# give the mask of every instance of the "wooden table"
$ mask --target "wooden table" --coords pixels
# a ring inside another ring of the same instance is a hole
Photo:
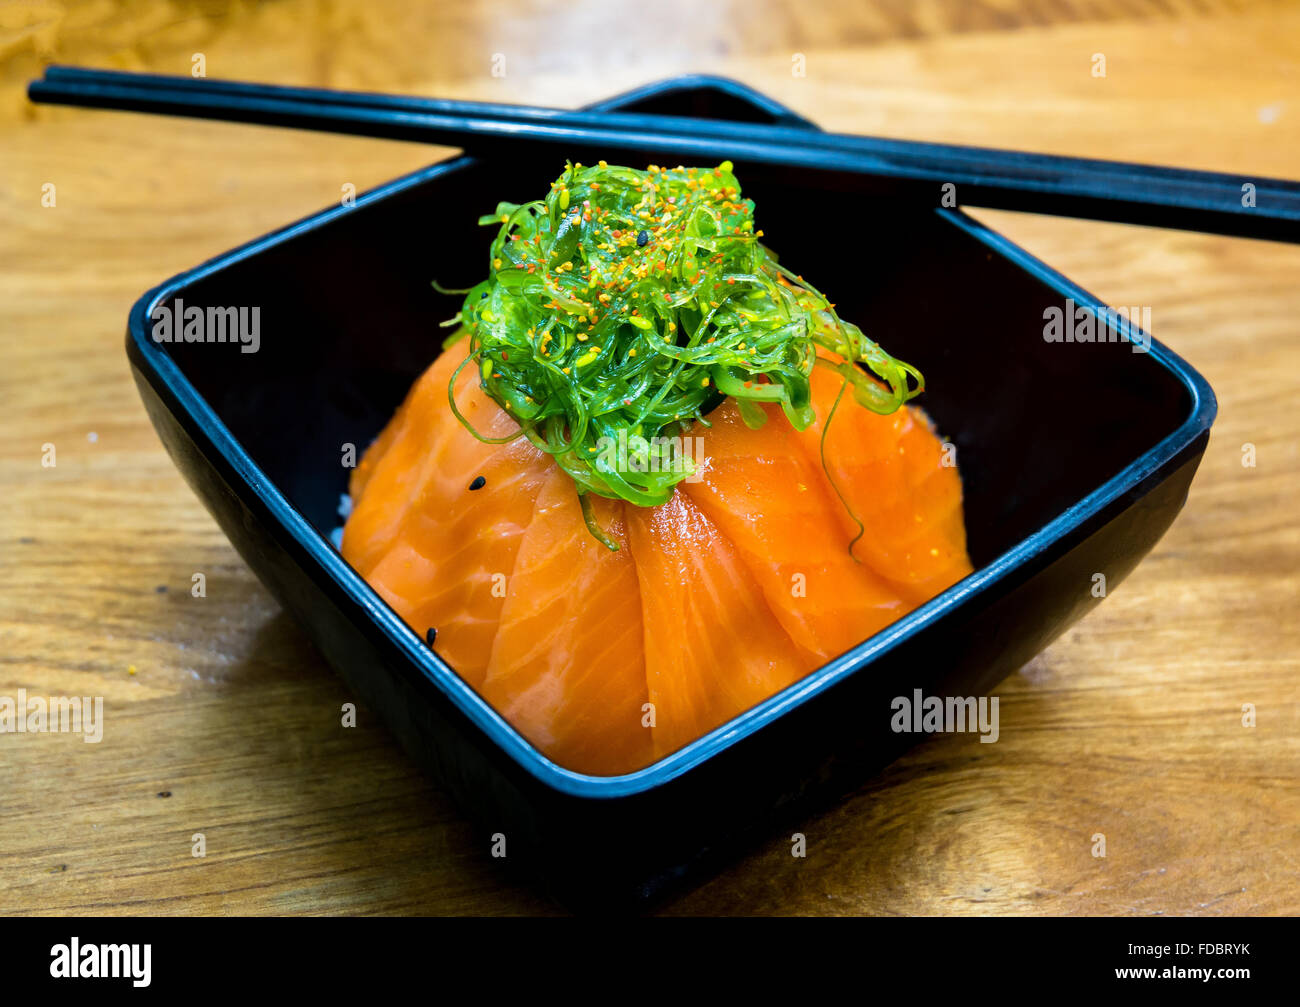
[[[690,69],[730,74],[837,129],[1300,178],[1300,14],[1293,5],[1096,0],[812,4],[808,0],[571,4],[497,0],[481,4],[327,6],[291,0],[216,16],[200,3],[6,7],[0,14],[0,651],[0,695],[103,695],[106,727],[98,746],[71,735],[0,735],[0,913],[551,913],[541,896],[501,877],[454,810],[365,711],[356,730],[338,727],[347,692],[242,563],[168,461],[138,402],[121,346],[127,308],[143,289],[218,252],[336,201],[348,181],[362,190],[443,155],[415,145],[26,105],[21,85],[48,60],[186,73],[201,52],[210,76],[570,105]],[[1207,376],[1220,398],[1220,417],[1185,511],[1155,552],[1107,602],[1001,688],[1001,742],[983,747],[966,735],[927,742],[829,813],[804,823],[809,855],[792,859],[785,835],[664,908],[682,914],[1268,914],[1300,912],[1300,546],[1295,398],[1300,391],[1300,247],[987,212],[979,215],[1110,303],[1153,305],[1153,330]],[[206,574],[206,599],[190,596],[193,573]],[[1091,856],[1095,832],[1107,835],[1107,857]],[[1242,727],[1242,704],[1255,704],[1257,726]],[[206,835],[206,858],[192,857],[192,835]],[[42,467],[44,444],[55,444],[57,465]]]

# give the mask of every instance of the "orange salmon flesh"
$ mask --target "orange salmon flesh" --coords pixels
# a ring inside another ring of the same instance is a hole
[[[448,407],[448,385],[460,357],[447,352],[427,370],[352,473],[353,508],[343,531],[342,554],[420,637],[435,629],[434,648],[480,695],[548,758],[567,769],[602,777],[634,771],[682,747],[783,689],[894,622],[973,571],[967,553],[959,471],[924,412],[910,405],[884,417],[859,406],[839,376],[817,367],[811,380],[817,422],[798,432],[775,406],[760,429],[746,427],[734,402],[728,400],[687,434],[701,439],[703,465],[666,503],[653,509],[592,496],[596,520],[620,548],[613,552],[593,538],[583,519],[574,483],[553,461],[522,437],[505,444],[484,444],[463,426]],[[456,405],[482,435],[499,439],[518,427],[480,388],[475,368],[465,368],[455,386]],[[823,422],[839,395],[839,406],[824,439]]]

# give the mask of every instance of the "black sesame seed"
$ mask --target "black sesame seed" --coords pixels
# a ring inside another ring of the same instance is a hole
[[[155,587],[155,592],[159,594],[166,593],[168,589],[166,585],[159,585]]]
[[[433,647],[437,636],[437,629],[431,626],[426,633],[426,641],[429,647]]]
[[[645,230],[638,231],[637,242],[638,247],[643,247],[649,242],[649,233]]]
[[[475,491],[483,488],[486,482],[485,477],[480,475],[471,482],[469,486],[469,491]]]
[[[170,791],[161,791],[157,793],[157,797],[162,798],[168,798],[172,795]]]

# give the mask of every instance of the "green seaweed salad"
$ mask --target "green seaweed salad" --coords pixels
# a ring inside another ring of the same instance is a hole
[[[842,320],[824,294],[780,264],[754,225],[754,203],[743,198],[730,161],[712,169],[650,166],[644,171],[600,162],[593,167],[570,162],[544,199],[522,204],[502,203],[479,223],[498,227],[488,278],[467,291],[461,311],[445,324],[462,326],[447,345],[468,336],[468,353],[460,368],[476,366],[485,392],[521,425],[519,434],[553,457],[575,481],[592,534],[614,547],[591,519],[590,492],[648,507],[664,503],[693,469],[690,457],[673,458],[671,464],[618,465],[609,445],[672,444],[727,396],[734,398],[746,423],[757,428],[767,417],[759,403],[777,403],[798,430],[813,422],[809,378],[815,365],[838,371],[863,407],[890,414],[924,388],[919,370],[889,355],[851,323]],[[484,441],[458,409],[448,389],[458,420]]]

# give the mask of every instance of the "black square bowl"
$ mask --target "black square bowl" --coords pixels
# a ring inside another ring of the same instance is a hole
[[[562,167],[550,161],[462,157],[425,169],[223,255],[151,290],[131,310],[126,343],[135,379],[151,420],[176,464],[252,569],[302,624],[325,658],[484,831],[506,835],[510,866],[522,866],[572,906],[637,905],[801,812],[851,787],[896,757],[916,736],[890,730],[893,696],[983,696],[1094,606],[1094,574],[1103,573],[1112,589],[1156,543],[1182,507],[1216,412],[1214,394],[1200,375],[1158,342],[1047,342],[1044,311],[1068,301],[1100,311],[1098,301],[1002,237],[954,210],[901,206],[863,191],[830,193],[790,170],[741,164],[736,168],[772,246],[887,348],[923,369],[929,389],[920,402],[958,447],[975,574],[772,698],[643,770],[618,777],[584,776],[551,763],[458,678],[349,566],[330,543],[346,481],[345,445],[365,448],[439,349],[443,321],[459,307],[430,286],[467,287],[484,275],[490,234],[474,222],[503,199],[524,201],[545,188]],[[690,76],[654,85],[596,107],[813,126],[734,81]],[[238,344],[154,342],[150,314],[179,298],[187,305],[260,307],[260,347],[246,354]],[[871,237],[837,230],[829,202],[857,201]]]

